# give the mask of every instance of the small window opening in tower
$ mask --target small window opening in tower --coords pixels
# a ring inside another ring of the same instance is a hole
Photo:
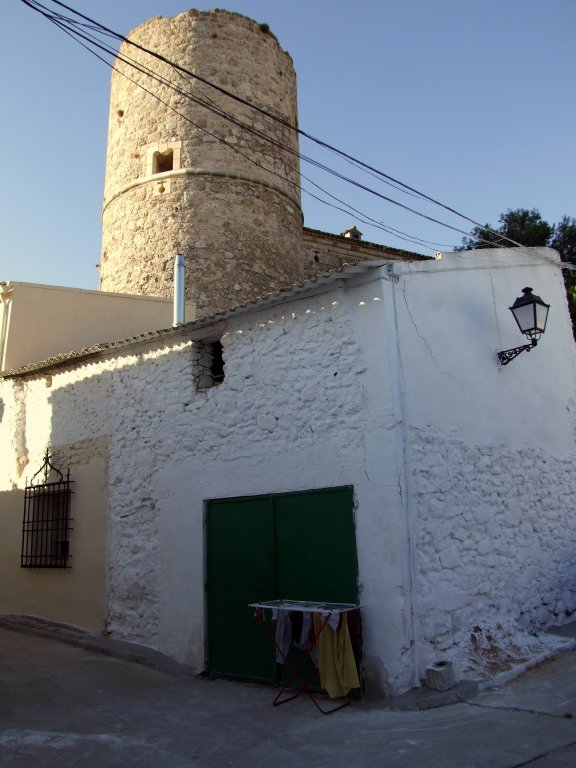
[[[161,152],[155,152],[153,156],[152,171],[153,174],[157,174],[172,171],[174,167],[174,160],[173,151],[171,148]]]

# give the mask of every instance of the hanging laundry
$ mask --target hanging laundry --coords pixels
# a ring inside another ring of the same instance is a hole
[[[315,644],[315,635],[313,625],[312,614],[309,612],[298,613],[302,618],[301,626],[299,635],[295,631],[294,646],[300,650],[308,651],[311,659],[315,667],[318,667],[318,657],[317,648]],[[295,626],[293,621],[293,627]]]
[[[331,699],[346,696],[350,690],[360,686],[356,663],[348,629],[347,617],[345,613],[341,615],[340,626],[338,627],[338,615],[330,615],[315,613],[313,617],[314,628],[317,635],[318,667],[321,685],[327,692]],[[334,617],[336,621],[336,629],[334,629]]]
[[[276,663],[284,664],[291,647],[308,652],[314,666],[318,668],[318,655],[315,643],[315,635],[312,614],[308,612],[293,611],[275,607],[272,611],[271,621],[276,624],[275,636],[276,658]],[[336,614],[336,626],[339,618]],[[330,617],[333,622],[334,617]]]
[[[289,611],[285,609],[275,608],[272,612],[272,622],[276,623],[275,639],[276,653],[276,663],[280,664],[284,664],[292,643],[293,635],[292,624]]]

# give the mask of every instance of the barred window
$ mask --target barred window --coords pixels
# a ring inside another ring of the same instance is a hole
[[[21,558],[21,568],[70,568],[69,536],[71,528],[70,508],[72,492],[69,469],[65,477],[51,462],[48,450],[42,466],[25,488],[25,496]],[[39,475],[43,475],[40,480],[35,480]]]

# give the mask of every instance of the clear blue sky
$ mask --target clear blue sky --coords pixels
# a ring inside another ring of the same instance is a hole
[[[298,78],[300,127],[477,220],[497,224],[498,214],[508,208],[537,207],[551,223],[565,214],[576,217],[576,98],[576,1],[570,0],[434,0],[218,0],[217,5],[267,23],[293,58]],[[3,79],[0,131],[3,170],[0,188],[0,279],[96,288],[100,246],[100,216],[104,174],[110,70],[19,0],[2,0],[0,33]],[[306,173],[338,196],[387,225],[424,239],[442,243],[440,251],[458,244],[463,236],[305,169]],[[70,5],[123,34],[154,15],[173,16],[192,6],[184,0],[68,0]],[[428,253],[434,252],[412,245],[302,196],[306,226],[337,233],[357,222],[366,240]],[[378,190],[458,227],[471,227],[439,210],[380,186]],[[349,174],[354,169],[303,143],[301,149]],[[193,6],[208,10],[216,4],[200,1]],[[376,180],[356,175],[361,182],[377,185]]]

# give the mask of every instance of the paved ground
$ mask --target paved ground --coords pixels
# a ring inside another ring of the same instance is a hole
[[[314,768],[369,767],[404,768],[519,768],[576,768],[576,651],[566,653],[496,690],[477,694],[463,702],[424,711],[401,711],[384,708],[384,703],[358,702],[328,717],[321,715],[305,697],[278,708],[271,707],[272,690],[253,686],[181,677],[35,635],[0,628],[0,768],[117,768],[228,768],[288,768],[296,765]]]

